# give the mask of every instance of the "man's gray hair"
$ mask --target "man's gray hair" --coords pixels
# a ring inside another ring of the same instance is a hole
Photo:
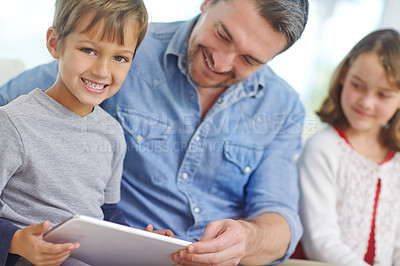
[[[274,30],[283,34],[286,40],[286,46],[280,53],[290,48],[301,36],[305,28],[308,18],[309,5],[308,0],[253,0],[255,4],[259,14],[263,17],[270,23]],[[215,4],[221,0],[213,0],[211,4]],[[224,1],[234,1],[232,0],[222,0]]]

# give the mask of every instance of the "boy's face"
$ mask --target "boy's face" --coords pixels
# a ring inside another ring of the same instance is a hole
[[[124,39],[124,44],[120,45],[118,40],[110,41],[105,38],[101,40],[103,33],[103,26],[101,22],[94,26],[89,32],[81,33],[92,20],[92,16],[86,16],[79,21],[74,31],[65,38],[62,46],[62,50],[57,50],[56,32],[53,27],[49,29],[47,42],[48,48],[53,57],[59,59],[59,74],[56,83],[47,92],[52,98],[72,111],[82,116],[86,115],[92,111],[93,107],[115,94],[120,88],[124,81],[132,63],[137,42],[138,33],[138,28],[134,20],[126,24]]]

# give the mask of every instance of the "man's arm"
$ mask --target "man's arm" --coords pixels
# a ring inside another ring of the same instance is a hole
[[[178,253],[173,254],[173,260],[182,265],[204,265],[208,264],[217,265],[221,264],[236,265],[240,263],[246,265],[261,265],[282,258],[285,254],[290,242],[291,236],[289,225],[285,219],[281,215],[274,213],[264,213],[248,221],[242,220],[222,220],[213,222],[209,224],[201,240],[190,245],[187,250],[182,250]]]
[[[32,69],[26,71],[17,76],[16,78],[12,79],[0,88],[0,107],[7,104],[19,96],[28,93],[34,89],[38,88],[46,90],[52,86],[56,79],[58,70],[57,61],[52,62],[47,64],[41,65]]]
[[[264,263],[267,261],[271,262],[284,257],[291,241],[291,231],[288,223],[284,217],[276,213],[264,213],[254,218],[247,222],[243,221],[248,228],[247,250],[245,255],[240,262],[246,265],[259,265]]]

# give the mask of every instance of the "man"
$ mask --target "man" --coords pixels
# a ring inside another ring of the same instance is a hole
[[[297,94],[265,64],[291,46],[301,36],[307,20],[308,0],[203,0],[200,17],[186,22],[150,24],[149,31],[135,57],[136,61],[119,93],[103,103],[102,107],[123,125],[128,148],[124,166],[120,207],[130,226],[141,228],[151,222],[155,228],[171,228],[178,238],[194,241],[187,249],[173,254],[173,260],[182,265],[231,265],[240,264],[257,265],[286,260],[293,252],[302,234],[297,205],[299,194],[294,156],[300,150],[304,111]],[[27,86],[49,88],[57,74],[56,63],[51,63],[23,73],[0,89],[0,104],[5,104],[22,93]]]

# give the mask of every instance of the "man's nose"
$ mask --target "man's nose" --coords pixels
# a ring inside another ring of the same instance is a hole
[[[219,52],[214,52],[213,57],[213,67],[216,72],[223,73],[230,72],[233,68],[234,61],[235,59],[235,55],[233,52],[227,51],[221,51]]]

